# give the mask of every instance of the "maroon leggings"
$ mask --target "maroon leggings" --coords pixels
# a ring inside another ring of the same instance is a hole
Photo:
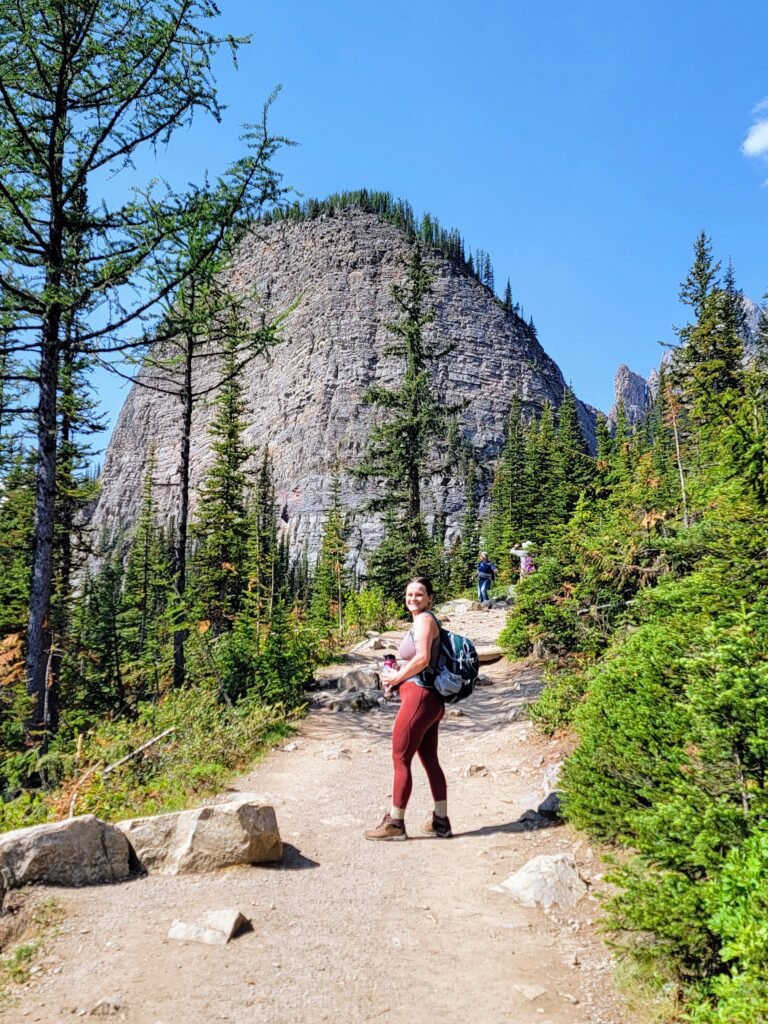
[[[392,742],[394,777],[392,800],[393,807],[405,809],[412,791],[411,763],[415,753],[419,756],[427,775],[432,795],[435,801],[445,801],[447,796],[446,780],[437,756],[439,723],[444,715],[444,703],[434,690],[430,690],[412,682],[405,682],[400,687],[401,705],[394,724]]]

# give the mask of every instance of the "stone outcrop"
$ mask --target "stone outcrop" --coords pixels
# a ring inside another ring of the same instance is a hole
[[[246,443],[271,452],[281,521],[295,551],[307,539],[311,554],[318,550],[334,463],[347,468],[359,459],[378,411],[362,401],[371,384],[393,386],[401,372],[401,360],[385,353],[392,338],[385,325],[398,317],[390,288],[403,274],[400,259],[410,246],[407,237],[397,228],[357,209],[300,222],[276,223],[256,228],[242,240],[230,277],[233,288],[251,297],[254,322],[295,306],[284,323],[282,343],[243,370],[247,409]],[[435,391],[448,403],[467,403],[459,418],[461,431],[476,451],[486,495],[503,442],[510,403],[518,395],[528,416],[539,411],[545,401],[558,407],[564,390],[563,374],[543,350],[529,326],[458,265],[434,252],[437,275],[433,295],[434,321],[427,329],[436,340],[455,345],[451,355],[441,361],[434,378]],[[97,535],[123,539],[136,521],[150,450],[155,449],[155,499],[165,520],[174,515],[179,499],[180,402],[173,395],[149,390],[157,376],[145,369],[127,397],[106,455],[99,497],[90,521]],[[446,475],[434,476],[426,501],[426,519],[445,514],[449,537],[458,528],[463,500],[463,485]],[[200,485],[211,459],[208,430],[212,413],[210,403],[195,410],[191,436],[193,489]],[[374,517],[358,516],[351,538],[353,558],[379,539],[380,525]],[[342,502],[356,510],[376,489],[342,476]],[[196,371],[197,385],[215,380],[215,360],[201,360]],[[595,418],[579,403],[582,426],[593,444]]]
[[[532,907],[540,905],[545,909],[555,904],[564,908],[573,907],[587,892],[586,885],[580,876],[573,858],[566,854],[542,855],[535,857],[509,878],[500,884],[512,893],[523,906]]]
[[[0,875],[8,889],[36,883],[70,886],[81,886],[125,880],[129,875],[130,846],[122,832],[92,815],[85,815],[63,821],[5,832],[0,835]]]
[[[192,810],[118,822],[116,827],[124,834],[135,853],[138,867],[147,872],[172,875],[205,872],[232,865],[277,861],[282,858],[282,846],[274,809],[266,805],[252,794],[242,793],[214,805]]]
[[[652,400],[648,381],[639,374],[629,369],[625,364],[621,364],[616,373],[614,383],[614,403],[608,415],[608,421],[612,428],[615,426],[618,409],[622,403],[628,422],[632,425],[638,422],[649,408]]]

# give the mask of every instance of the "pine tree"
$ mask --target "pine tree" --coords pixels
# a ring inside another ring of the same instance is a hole
[[[249,531],[246,496],[248,477],[245,467],[254,450],[243,443],[245,409],[236,338],[224,343],[222,387],[215,400],[215,412],[210,428],[213,461],[199,492],[198,513],[191,530],[194,543],[191,589],[197,614],[203,619],[210,620],[214,636],[229,628],[240,607],[241,597],[245,584],[245,570]]]
[[[567,387],[564,391],[561,405],[558,411],[553,472],[553,512],[557,520],[564,523],[573,511],[579,498],[590,482],[594,468],[579,422],[575,397],[571,388]]]
[[[345,565],[347,550],[343,507],[341,500],[341,481],[340,470],[337,464],[332,473],[329,497],[329,505],[324,526],[320,550],[312,581],[312,592],[308,615],[308,619],[324,639],[336,631],[339,642],[343,639],[343,625],[344,603],[348,587],[346,578]]]
[[[404,360],[404,373],[399,387],[390,389],[378,386],[370,388],[364,400],[384,410],[385,420],[372,429],[368,448],[362,460],[352,471],[357,477],[383,481],[385,494],[369,503],[373,510],[399,510],[389,524],[398,521],[405,543],[405,579],[416,573],[425,560],[424,553],[428,539],[422,510],[422,487],[437,462],[436,451],[446,437],[450,420],[458,408],[441,402],[430,381],[429,372],[434,362],[451,349],[426,339],[424,330],[434,318],[434,313],[428,306],[434,275],[433,267],[426,263],[421,245],[416,243],[403,263],[405,274],[403,282],[393,285],[392,294],[401,313],[401,318],[387,326],[397,340],[386,350]]]
[[[509,278],[508,278],[506,283],[503,302],[504,307],[507,312],[511,312],[513,308],[513,302],[511,286]]]
[[[703,311],[706,299],[718,286],[718,276],[720,269],[720,262],[713,263],[711,240],[702,229],[694,244],[694,262],[685,280],[680,287],[679,296],[681,303],[690,306],[696,319],[700,317]]]
[[[184,276],[159,283],[153,269],[169,254],[190,205],[162,195],[153,184],[143,197],[131,191],[122,204],[110,202],[106,192],[86,209],[81,233],[90,239],[89,255],[72,286],[72,249],[66,235],[77,221],[79,197],[91,184],[129,167],[145,147],[165,144],[199,112],[219,113],[211,62],[222,43],[205,23],[219,12],[212,0],[169,0],[159,8],[132,0],[90,0],[80,3],[44,0],[35,4],[3,5],[0,14],[0,81],[0,164],[4,170],[0,206],[4,248],[0,279],[3,313],[25,328],[14,337],[14,347],[28,359],[37,394],[34,409],[37,456],[33,557],[27,626],[26,671],[28,692],[36,698],[35,723],[43,726],[43,709],[47,702],[54,558],[59,385],[67,322],[87,311],[89,326],[79,336],[83,356],[106,355],[130,348],[129,327],[157,312],[159,299],[176,291]],[[241,161],[231,190],[217,186],[220,222],[227,226],[264,182],[269,150],[250,175]],[[230,36],[226,42],[236,49],[240,41]]]
[[[168,612],[172,604],[172,567],[171,552],[157,523],[154,474],[156,465],[154,449],[151,450],[145,475],[142,499],[135,535],[130,548],[125,571],[119,613],[119,629],[127,672],[131,676],[130,699],[134,705],[159,693],[161,677],[167,668],[170,652],[170,623]]]
[[[509,413],[505,443],[492,485],[488,520],[484,531],[485,544],[492,558],[502,570],[508,570],[511,562],[509,552],[513,546],[522,542],[527,524],[527,513],[524,492],[524,478],[526,455],[526,432],[522,417],[522,403],[516,396],[512,402]]]
[[[476,575],[476,566],[479,554],[480,530],[478,515],[477,480],[477,467],[473,458],[467,458],[464,464],[464,505],[460,528],[460,540],[451,563],[450,581],[453,591],[462,590],[471,585]]]

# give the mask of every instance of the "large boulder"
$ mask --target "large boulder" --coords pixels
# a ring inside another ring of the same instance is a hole
[[[141,868],[147,872],[172,875],[205,872],[232,865],[277,861],[282,858],[282,844],[273,807],[267,805],[253,794],[241,793],[224,802],[192,810],[151,817],[125,820],[116,825],[127,838]]]
[[[42,883],[69,886],[79,886],[125,880],[130,872],[130,847],[122,832],[92,815],[85,815],[58,822],[14,830],[0,834],[0,875],[8,889],[35,883]]]
[[[529,907],[541,906],[547,908],[555,904],[565,908],[573,907],[587,891],[586,885],[580,876],[573,858],[566,854],[542,855],[535,857],[501,884],[515,896],[522,905]]]
[[[380,678],[379,673],[372,669],[364,668],[353,668],[338,677],[337,684],[338,691],[366,691],[372,689],[380,688]]]

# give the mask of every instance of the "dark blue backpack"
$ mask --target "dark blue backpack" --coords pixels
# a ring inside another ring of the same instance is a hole
[[[479,660],[475,646],[470,639],[449,630],[439,625],[440,651],[437,663],[436,673],[432,681],[432,685],[447,703],[456,703],[464,699],[473,692],[478,678],[479,670]]]

